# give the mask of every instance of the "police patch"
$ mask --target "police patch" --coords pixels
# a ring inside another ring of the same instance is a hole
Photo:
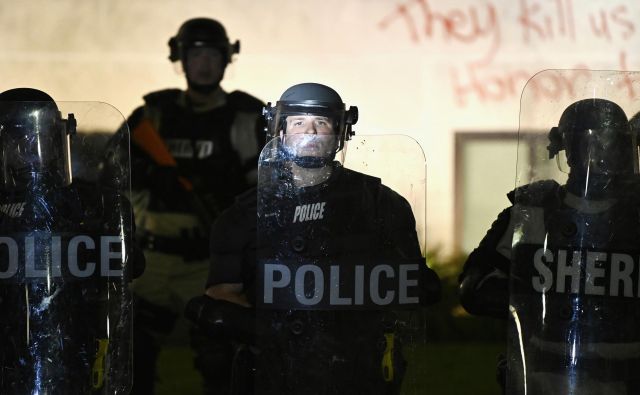
[[[271,260],[261,260],[258,266],[258,307],[270,309],[339,310],[378,310],[416,307],[420,302],[420,265],[425,265],[422,259],[393,261],[359,261],[343,259],[323,263]]]

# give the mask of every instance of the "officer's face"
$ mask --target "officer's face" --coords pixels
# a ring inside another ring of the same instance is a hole
[[[306,156],[325,157],[335,150],[336,144],[336,137],[331,119],[323,116],[307,115],[296,115],[287,117],[286,121],[285,144],[295,152],[297,156]]]
[[[632,141],[632,136],[618,128],[608,128],[604,127],[599,129],[590,129],[571,135],[566,136],[567,158],[573,170],[584,173],[604,175],[625,174],[630,174],[634,172],[634,156],[635,145]]]
[[[217,84],[222,78],[224,70],[223,57],[221,53],[218,49],[210,47],[194,47],[187,50],[185,70],[188,78],[196,84],[205,85]]]

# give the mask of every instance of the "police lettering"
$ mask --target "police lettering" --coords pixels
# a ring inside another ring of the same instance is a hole
[[[418,290],[419,284],[418,280],[419,264],[402,264],[394,266],[387,264],[371,265],[351,265],[347,267],[340,265],[321,266],[310,264],[293,267],[278,263],[264,263],[263,305],[275,307],[294,304],[308,308],[323,306],[333,308],[343,306],[367,306],[375,307],[419,304]],[[349,278],[351,282],[347,284],[341,277]],[[291,294],[294,300],[289,300]]]
[[[23,202],[19,202],[17,203],[12,203],[4,204],[0,205],[0,211],[8,216],[13,218],[17,218],[21,216],[24,210],[25,204],[27,203]]]
[[[324,219],[324,210],[326,202],[322,202],[320,203],[309,204],[296,206],[294,214],[293,222],[302,222],[311,220]]]
[[[197,157],[197,159],[202,159],[207,158],[212,155],[214,146],[213,141],[207,140],[195,140],[195,156],[194,153],[194,143],[188,139],[166,139],[166,143],[171,153],[174,158],[192,158]]]
[[[0,252],[3,258],[3,264],[0,268],[0,280],[11,279],[15,277],[34,278],[46,278],[68,276],[82,278],[98,275],[105,277],[121,277],[123,273],[122,268],[122,240],[120,236],[100,236],[96,238],[86,235],[79,235],[69,238],[49,234],[44,236],[27,235],[22,238],[0,237]],[[95,257],[97,261],[91,260],[91,256]]]
[[[534,290],[541,293],[550,292],[607,296],[640,297],[638,269],[639,256],[625,253],[582,250],[566,250],[560,249],[556,251],[539,247],[533,255],[533,264],[535,271],[531,283]]]

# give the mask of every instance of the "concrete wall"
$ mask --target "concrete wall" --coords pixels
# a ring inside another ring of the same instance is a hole
[[[209,16],[223,21],[232,39],[240,38],[243,47],[235,63],[229,68],[223,84],[226,89],[243,89],[267,101],[275,101],[286,86],[303,81],[317,81],[336,87],[348,104],[359,106],[361,117],[356,129],[360,134],[405,133],[418,140],[427,156],[428,168],[427,230],[429,246],[442,245],[449,251],[453,243],[453,136],[456,131],[517,131],[520,95],[526,80],[540,70],[552,68],[637,69],[640,65],[640,3],[629,0],[291,0],[48,0],[0,1],[0,90],[25,85],[44,89],[58,100],[98,100],[113,104],[126,116],[140,103],[143,93],[166,87],[184,87],[183,78],[175,73],[167,58],[167,41],[185,19],[196,16]],[[568,88],[559,82],[552,90],[541,93],[541,99]],[[504,200],[504,190],[486,198]]]

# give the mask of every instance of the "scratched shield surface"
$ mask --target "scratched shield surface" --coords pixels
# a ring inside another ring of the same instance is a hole
[[[128,394],[131,386],[131,310],[129,254],[132,234],[132,214],[127,198],[130,194],[128,130],[121,114],[108,104],[92,102],[3,102],[0,106],[0,129],[2,133],[2,186],[0,192],[0,312],[3,321],[0,339],[0,394]]]
[[[309,161],[300,161],[298,156],[310,155],[306,150],[291,151],[279,137],[268,143],[260,155],[257,230],[258,234],[255,296],[257,345],[255,394],[383,394],[401,390],[407,394],[419,393],[424,374],[418,367],[424,351],[425,324],[421,306],[423,286],[419,269],[425,262],[417,224],[424,225],[424,154],[416,141],[401,135],[377,137],[373,136],[347,142],[347,148],[340,151],[321,166],[308,167]],[[399,173],[395,175],[379,163],[392,163]],[[314,151],[320,150],[323,143],[316,143]],[[304,142],[299,147],[307,148],[312,143]],[[409,200],[418,208],[415,215]],[[348,163],[362,171],[350,170]],[[394,190],[386,186],[388,180]]]
[[[520,118],[517,179],[510,226],[514,237],[504,243],[511,245],[510,306],[508,356],[509,365],[508,394],[541,394],[564,393],[594,394],[635,393],[639,388],[635,372],[640,362],[639,309],[640,239],[639,190],[637,129],[628,120],[640,110],[640,102],[623,88],[629,84],[638,85],[640,75],[633,72],[570,70],[548,70],[538,74],[529,81],[522,95]],[[552,101],[539,99],[536,91],[554,82],[572,79],[578,72],[583,83],[573,91]]]

